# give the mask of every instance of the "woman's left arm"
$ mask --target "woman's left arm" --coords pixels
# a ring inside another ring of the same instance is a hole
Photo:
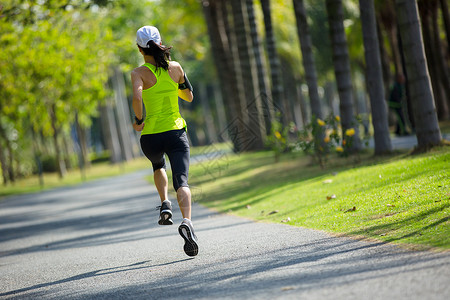
[[[178,96],[184,100],[188,102],[192,102],[193,100],[193,89],[191,85],[188,80],[187,76],[185,75],[184,71],[181,66],[181,65],[178,64],[180,77],[178,81],[180,87],[178,91]]]

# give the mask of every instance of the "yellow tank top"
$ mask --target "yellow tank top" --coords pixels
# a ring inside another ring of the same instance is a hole
[[[144,66],[148,67],[154,74],[157,80],[155,85],[147,89],[143,90],[142,95],[143,101],[146,111],[145,126],[141,133],[142,135],[147,134],[152,134],[181,129],[186,127],[186,123],[179,112],[178,97],[178,83],[174,82],[170,76],[167,70],[160,68],[156,72],[156,66],[145,62]]]

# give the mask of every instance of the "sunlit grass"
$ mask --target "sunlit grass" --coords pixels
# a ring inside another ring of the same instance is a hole
[[[231,151],[233,146],[231,142],[227,142],[229,143],[219,143],[211,145],[192,147],[190,149],[190,153],[191,157],[193,157],[199,155],[207,155],[213,153],[219,152],[220,151],[225,152],[229,152]]]
[[[10,184],[6,186],[0,186],[0,198],[9,195],[36,192],[43,190],[64,186],[75,185],[87,181],[108,177],[115,176],[151,167],[151,166],[147,159],[143,157],[124,163],[116,164],[111,164],[107,162],[97,163],[86,169],[83,174],[79,169],[71,170],[61,180],[56,173],[44,173],[43,178],[43,186],[40,185],[39,177],[35,175],[25,178],[19,178],[14,185]]]
[[[309,157],[299,156],[284,156],[280,163],[275,163],[271,153],[266,152],[238,155],[229,155],[214,162],[204,163],[191,167],[191,183],[194,193],[194,200],[221,212],[226,212],[266,222],[283,223],[323,230],[330,232],[369,237],[391,242],[416,245],[446,249],[450,248],[450,152],[448,146],[420,156],[410,156],[404,153],[382,158],[374,158],[367,154],[361,157],[362,164],[356,165],[349,159],[331,158],[327,170],[311,165]]]

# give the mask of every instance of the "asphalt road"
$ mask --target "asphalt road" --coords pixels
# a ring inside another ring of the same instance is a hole
[[[391,245],[334,237],[322,232],[279,224],[256,223],[245,219],[214,213],[198,205],[194,205],[193,221],[199,241],[199,255],[193,259],[183,253],[183,241],[176,230],[182,218],[175,205],[174,226],[158,226],[157,222],[159,213],[155,208],[158,204],[157,191],[142,178],[150,172],[140,172],[113,178],[87,183],[80,186],[6,198],[0,202],[0,299],[398,299],[450,299],[450,253],[412,252]]]

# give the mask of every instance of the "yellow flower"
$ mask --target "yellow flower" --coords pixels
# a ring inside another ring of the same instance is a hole
[[[283,138],[282,137],[280,133],[280,132],[277,131],[274,133],[276,138],[279,139]]]
[[[325,137],[324,140],[325,143],[329,143],[330,142],[330,138],[329,137]]]
[[[345,133],[346,135],[351,137],[352,136],[355,134],[355,130],[352,128],[348,129],[347,129]]]
[[[340,117],[339,116],[335,116],[335,120],[338,122],[340,122]]]
[[[342,147],[338,146],[336,146],[336,151],[339,152],[343,152],[344,150]]]
[[[317,119],[317,121],[318,125],[323,126],[325,125],[325,122],[322,120],[321,119]]]

